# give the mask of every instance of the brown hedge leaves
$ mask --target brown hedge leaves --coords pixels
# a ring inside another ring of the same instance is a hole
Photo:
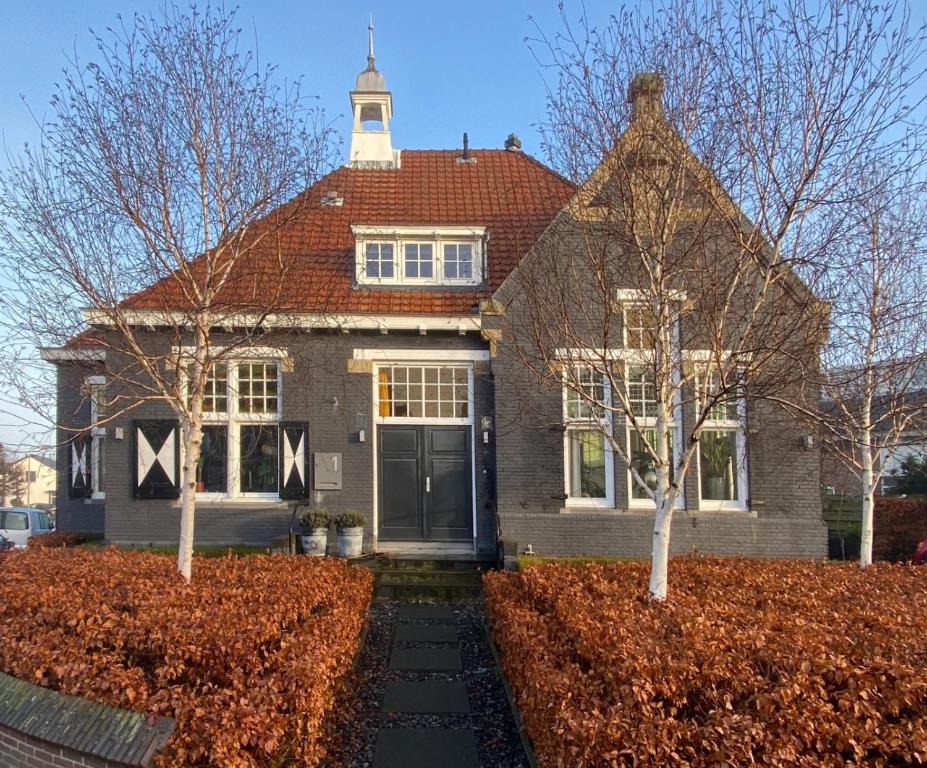
[[[541,766],[687,765],[692,766],[784,766],[905,765],[927,763],[927,568],[878,564],[862,572],[856,566],[696,557],[673,559],[670,568],[671,595],[666,605],[647,602],[648,563],[593,565],[552,564],[530,568],[517,574],[496,573],[485,576],[486,598],[494,635],[502,651],[504,670],[511,684]]]
[[[19,678],[109,704],[177,718],[177,729],[159,765],[172,767],[206,765],[240,768],[273,764],[284,752],[299,765],[315,765],[321,755],[320,724],[334,700],[336,686],[356,655],[372,592],[372,575],[364,568],[351,568],[336,560],[280,556],[196,558],[193,583],[187,586],[175,572],[173,557],[145,553],[41,548],[10,554],[0,566],[0,669]]]

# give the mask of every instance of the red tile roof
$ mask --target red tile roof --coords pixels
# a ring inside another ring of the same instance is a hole
[[[242,262],[223,299],[226,306],[257,306],[272,302],[276,310],[329,313],[453,315],[475,313],[479,300],[490,297],[576,189],[572,184],[527,154],[502,150],[472,150],[475,163],[458,163],[459,151],[405,151],[399,169],[362,169],[342,167],[324,177],[287,206],[297,206],[295,216],[275,233],[275,248],[255,252]],[[437,288],[385,288],[354,285],[355,255],[351,224],[384,225],[461,225],[484,226],[488,229],[487,272],[483,286],[461,289]],[[181,308],[175,284],[169,277],[130,297],[125,303],[130,308]],[[343,200],[342,206],[322,205],[321,196],[336,191]]]

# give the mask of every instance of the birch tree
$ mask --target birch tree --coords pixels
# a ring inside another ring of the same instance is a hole
[[[93,37],[96,50],[91,61],[70,60],[50,105],[51,118],[40,124],[41,142],[10,158],[10,168],[2,180],[2,267],[19,287],[7,297],[7,316],[16,336],[40,346],[85,345],[106,349],[107,419],[111,420],[142,402],[166,402],[179,419],[183,454],[178,569],[186,580],[191,578],[196,472],[201,447],[204,400],[214,366],[255,338],[267,339],[263,319],[286,303],[290,264],[280,257],[279,233],[302,209],[301,192],[332,164],[336,147],[323,111],[307,103],[298,81],[289,83],[242,48],[234,14],[209,6],[184,10],[168,4],[158,16],[134,16]],[[153,328],[172,343],[157,345]]]
[[[512,276],[526,300],[508,308],[502,323],[502,351],[516,357],[540,382],[566,389],[567,408],[600,432],[631,474],[636,492],[653,500],[655,509],[649,590],[652,600],[666,600],[671,524],[687,478],[700,455],[704,470],[716,453],[727,496],[747,490],[737,486],[744,440],[730,441],[730,430],[744,429],[745,411],[766,408],[763,419],[772,429],[783,402],[807,402],[807,388],[818,380],[818,352],[825,329],[825,308],[796,276],[813,270],[847,232],[833,213],[847,202],[848,180],[861,156],[891,158],[903,144],[918,143],[921,129],[910,127],[912,110],[921,98],[924,34],[905,6],[832,0],[809,7],[802,1],[737,3],[666,0],[647,15],[625,7],[599,27],[586,16],[574,21],[563,3],[561,28],[552,35],[541,30],[531,46],[549,74],[548,113],[542,128],[547,155],[555,167],[581,185],[573,202]],[[526,337],[518,328],[526,319],[532,332]],[[617,426],[629,424],[631,443]]]
[[[836,248],[821,273],[817,291],[829,301],[830,334],[822,356],[822,387],[824,402],[820,426],[826,449],[846,466],[860,481],[862,496],[860,566],[864,568],[872,563],[875,496],[886,469],[886,456],[905,441],[907,431],[919,427],[927,409],[921,380],[927,360],[927,187],[924,158],[918,153],[905,154],[895,168],[862,163],[857,184],[868,192],[844,213],[848,228],[852,227],[844,247]]]

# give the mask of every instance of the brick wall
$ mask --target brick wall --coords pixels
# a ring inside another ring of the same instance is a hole
[[[55,746],[22,734],[0,725],[0,765],[4,768],[116,768],[118,764],[105,761]]]
[[[339,452],[343,454],[343,490],[310,492],[312,501],[326,506],[334,515],[354,508],[371,517],[374,503],[373,466],[374,457],[373,382],[371,373],[348,373],[348,364],[356,348],[440,350],[482,350],[487,347],[479,337],[453,334],[365,333],[316,332],[262,340],[261,345],[286,346],[294,369],[282,374],[283,420],[308,422],[308,452]],[[138,418],[173,418],[166,403],[145,403],[109,425],[104,447],[106,506],[105,539],[115,543],[176,544],[180,525],[180,501],[137,500],[132,497],[131,420]],[[289,502],[243,503],[200,502],[197,506],[195,536],[196,544],[222,544],[245,543],[265,546],[289,529],[291,512]],[[481,415],[492,415],[492,381],[485,371],[474,371],[477,532],[481,551],[494,552],[496,542],[492,445],[484,445],[479,428]],[[72,408],[75,379],[62,368],[58,407]],[[171,342],[168,334],[150,333],[147,344],[164,353]],[[68,530],[76,530],[83,502],[68,504]],[[365,526],[365,552],[373,547],[373,527]],[[357,434],[358,419],[366,421],[366,441],[359,442]],[[113,439],[113,428],[123,426],[126,437],[123,441]],[[329,547],[335,546],[335,536],[329,536]]]

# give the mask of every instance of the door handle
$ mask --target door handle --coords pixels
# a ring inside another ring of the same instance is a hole
[[[430,493],[431,491],[431,480],[430,476],[426,476],[426,493]]]

